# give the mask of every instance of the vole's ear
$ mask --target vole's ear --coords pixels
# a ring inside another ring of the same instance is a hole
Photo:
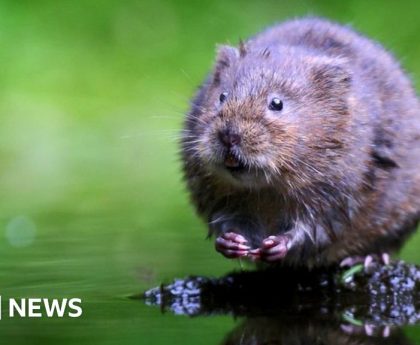
[[[327,63],[314,66],[311,76],[312,80],[316,86],[321,92],[346,94],[350,90],[352,79],[352,77],[348,67],[343,63],[336,63]]]
[[[226,45],[221,45],[217,47],[217,56],[215,70],[213,83],[219,84],[222,75],[226,68],[230,67],[240,56],[239,50],[237,48]]]

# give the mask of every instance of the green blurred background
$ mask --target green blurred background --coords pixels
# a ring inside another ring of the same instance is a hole
[[[216,43],[237,42],[278,21],[302,15],[321,15],[345,23],[380,41],[399,57],[415,83],[420,75],[420,1],[341,1],[168,1],[34,1],[0,0],[0,192],[0,294],[4,297],[80,297],[83,301],[83,317],[76,319],[3,319],[0,323],[0,337],[16,344],[57,342],[64,343],[149,343],[216,344],[235,323],[230,317],[189,319],[165,315],[125,298],[165,281],[190,274],[219,275],[239,266],[216,255],[211,244],[205,240],[206,228],[194,214],[183,185],[177,153],[178,132],[190,98],[212,64]],[[402,252],[400,257],[420,264],[420,233],[411,239]],[[411,328],[410,337],[420,339],[420,331]]]

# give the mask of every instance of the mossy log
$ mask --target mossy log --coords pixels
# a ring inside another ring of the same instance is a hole
[[[354,325],[362,324],[381,325],[399,325],[414,324],[420,321],[420,268],[415,265],[405,263],[401,261],[396,261],[388,265],[377,265],[368,273],[361,264],[345,269],[339,267],[311,270],[304,269],[276,268],[257,271],[244,271],[230,273],[220,278],[193,276],[182,279],[175,279],[171,284],[165,284],[147,291],[143,294],[146,304],[160,306],[161,310],[190,316],[222,314],[251,317],[270,316],[292,318],[314,318],[347,323]]]

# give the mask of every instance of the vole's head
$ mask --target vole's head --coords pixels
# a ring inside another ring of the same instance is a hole
[[[274,51],[266,49],[249,51],[243,46],[239,49],[223,45],[219,50],[215,69],[208,82],[206,93],[200,97],[190,117],[194,142],[192,150],[202,166],[210,172],[231,183],[252,187],[258,187],[282,181],[295,186],[310,183],[329,168],[331,161],[343,146],[343,134],[348,122],[351,79],[343,60],[315,55],[297,48],[283,47]]]

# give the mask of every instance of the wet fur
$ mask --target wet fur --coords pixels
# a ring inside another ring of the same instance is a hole
[[[242,234],[257,248],[268,235],[288,234],[292,245],[282,263],[311,266],[331,264],[350,255],[362,255],[396,250],[416,227],[420,214],[420,111],[418,100],[409,80],[393,57],[379,45],[348,28],[318,18],[307,18],[290,21],[271,28],[241,44],[239,49],[221,45],[214,68],[195,96],[183,130],[182,157],[187,184],[198,213],[208,222],[210,235],[233,231]],[[234,153],[247,165],[248,173],[234,177],[222,167],[225,150],[216,133],[227,128],[241,134],[242,142]],[[284,109],[278,114],[268,111],[267,104],[274,93],[284,100]],[[225,91],[230,92],[227,100],[221,105],[218,96]]]

